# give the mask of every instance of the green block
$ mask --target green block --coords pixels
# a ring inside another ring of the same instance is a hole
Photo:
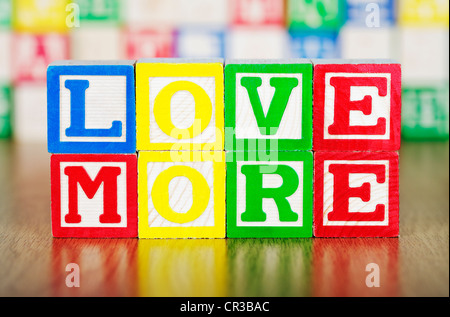
[[[80,18],[81,24],[83,21],[92,22],[108,22],[114,24],[120,22],[121,18],[121,11],[120,0],[75,0],[74,2],[79,5]]]
[[[227,171],[226,189],[227,195],[227,237],[236,238],[269,238],[308,237],[312,237],[312,215],[313,157],[312,152],[304,151],[240,152],[228,152],[226,157]]]
[[[409,140],[449,140],[449,83],[446,81],[439,85],[431,86],[424,85],[404,86],[402,90],[402,138]]]
[[[11,89],[9,86],[0,86],[0,138],[9,138],[11,135],[11,114],[12,110]]]
[[[225,78],[225,149],[233,151],[273,151],[310,150],[312,146],[312,65],[309,60],[294,59],[275,61],[269,60],[257,61],[229,60],[225,66],[224,74]]]
[[[320,30],[335,31],[339,30],[345,21],[345,17],[346,5],[345,0],[288,0],[287,5],[287,22],[290,29],[301,30]]]
[[[11,28],[11,23],[12,5],[11,0],[0,0],[0,28],[7,29]]]

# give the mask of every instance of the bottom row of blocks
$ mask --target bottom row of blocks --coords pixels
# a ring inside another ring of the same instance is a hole
[[[67,155],[52,155],[51,162],[52,206],[52,228],[54,237],[121,237],[162,238],[313,237],[396,237],[399,232],[399,172],[397,152],[314,152],[237,152],[167,151],[155,152],[140,152],[136,155],[103,155],[89,154]]]

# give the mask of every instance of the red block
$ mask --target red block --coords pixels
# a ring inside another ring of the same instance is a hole
[[[234,25],[273,25],[284,26],[284,12],[285,14],[284,5],[284,1],[276,0],[232,0],[230,8],[231,22]]]
[[[387,63],[373,64],[369,63],[347,64],[336,64],[332,62],[322,61],[314,65],[313,133],[313,150],[318,151],[396,151],[400,149],[401,115],[401,71],[400,64],[394,63]]]
[[[81,154],[77,155],[51,155],[52,221],[53,237],[90,237],[94,238],[119,237],[137,237],[137,160],[136,155],[106,155]]]
[[[173,56],[174,35],[172,31],[168,30],[152,29],[138,29],[130,28],[125,32],[126,42],[126,59],[139,59],[143,57],[150,58],[165,58]]]
[[[47,66],[52,62],[56,60],[64,60],[69,58],[69,36],[61,34],[43,34],[39,35],[24,33],[16,33],[13,35],[12,48],[12,58],[13,80],[16,84],[22,82],[46,82],[46,76]]]
[[[399,233],[399,164],[397,152],[327,152],[314,152],[314,236],[319,237],[396,237]]]

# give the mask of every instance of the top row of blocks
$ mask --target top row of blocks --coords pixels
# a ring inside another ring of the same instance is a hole
[[[134,153],[141,150],[279,150],[397,151],[400,146],[401,84],[401,65],[392,61],[376,60],[355,61],[351,60],[227,60],[225,65],[223,59],[141,59],[137,61],[61,61],[50,64],[47,73],[48,121],[48,149],[50,153]]]

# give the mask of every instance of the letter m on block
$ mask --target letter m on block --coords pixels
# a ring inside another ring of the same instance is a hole
[[[53,155],[51,159],[52,199],[52,220],[53,236],[58,237],[137,237],[137,192],[136,155],[104,155],[80,154],[78,155]]]

